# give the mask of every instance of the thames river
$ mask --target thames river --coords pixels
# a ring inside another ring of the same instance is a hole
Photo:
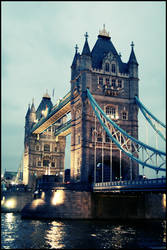
[[[22,219],[20,214],[8,213],[1,213],[1,249],[54,249],[119,249],[123,248],[134,249],[138,248],[145,249],[165,249],[166,243],[166,221],[155,220],[133,221],[95,220],[51,220],[53,221],[45,220],[38,220]]]

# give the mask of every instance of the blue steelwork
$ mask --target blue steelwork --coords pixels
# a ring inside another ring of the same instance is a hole
[[[166,178],[159,178],[155,179],[149,179],[139,180],[117,181],[109,182],[97,183],[93,184],[93,190],[94,192],[103,191],[124,191],[122,192],[126,191],[130,192],[131,191],[135,192],[136,191],[165,191],[166,189]]]
[[[118,141],[114,138],[106,125],[101,118],[99,113],[97,112],[96,108],[97,108],[103,117],[114,127],[120,132],[127,137],[132,141],[133,141],[137,144],[142,146],[144,148],[148,149],[153,152],[159,155],[166,155],[166,153],[156,149],[143,143],[144,142],[139,141],[126,133],[123,129],[122,129],[113,121],[108,118],[105,113],[99,106],[96,102],[95,100],[88,89],[87,90],[87,95],[91,104],[92,107],[95,113],[98,118],[101,125],[107,133],[110,138],[117,146],[120,150],[121,150],[133,160],[135,160],[135,161],[143,166],[144,166],[148,167],[157,171],[166,171],[165,169],[161,169],[161,165],[160,167],[156,167],[153,165],[148,164],[135,157],[134,156],[134,155],[128,152],[123,149]]]
[[[158,134],[162,139],[166,141],[166,139],[162,133],[157,129],[151,120],[152,119],[149,119],[148,115],[155,121],[159,124],[164,128],[166,128],[166,126],[159,120],[149,111],[148,110],[140,101],[136,95],[135,98],[136,103],[139,107],[142,113],[146,119],[153,128]]]

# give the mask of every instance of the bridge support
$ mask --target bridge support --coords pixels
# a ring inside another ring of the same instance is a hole
[[[41,197],[26,205],[22,211],[22,216],[31,218],[70,219],[165,219],[165,213],[166,209],[165,202],[166,197],[165,194],[155,193],[126,193],[122,194],[104,193],[94,193],[86,191],[82,191],[62,189],[62,187],[57,187],[54,191],[50,191],[42,192]]]

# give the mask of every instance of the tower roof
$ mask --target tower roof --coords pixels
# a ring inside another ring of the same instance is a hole
[[[76,49],[73,61],[71,67],[76,66],[77,59],[79,55],[78,50],[78,46],[76,44],[75,49]]]
[[[29,103],[28,108],[26,115],[26,119],[29,115],[30,113],[30,105]]]
[[[128,64],[133,63],[138,65],[138,63],[136,59],[136,58],[133,47],[134,47],[134,43],[132,41],[131,46],[132,50],[131,48],[131,53],[129,59]]]
[[[88,35],[86,31],[85,38],[85,43],[82,51],[82,55],[86,55],[91,56],[90,50],[87,38],[88,38]]]
[[[31,113],[35,113],[36,112],[34,104],[34,98],[33,98],[31,107],[30,111]]]
[[[119,56],[109,36],[109,33],[106,32],[104,28],[103,29],[103,30],[99,32],[98,38],[93,48],[91,53],[92,59],[92,67],[94,68],[101,69],[102,67],[102,62],[105,56],[110,52],[115,56],[118,62],[119,66],[120,73],[121,72],[126,72],[128,71],[128,67],[127,64],[122,62],[120,55]]]
[[[42,100],[39,105],[36,112],[36,117],[39,121],[42,116],[42,111],[43,111],[47,110],[45,109],[48,108],[48,112],[50,111],[53,106],[50,96],[48,94],[47,92],[43,97]]]

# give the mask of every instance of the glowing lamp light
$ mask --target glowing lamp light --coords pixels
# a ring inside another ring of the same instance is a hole
[[[53,197],[51,201],[52,205],[59,205],[63,203],[64,201],[64,194],[63,190],[57,190],[53,195]]]
[[[7,208],[12,209],[16,207],[16,200],[14,199],[11,199],[7,200],[4,204]]]

